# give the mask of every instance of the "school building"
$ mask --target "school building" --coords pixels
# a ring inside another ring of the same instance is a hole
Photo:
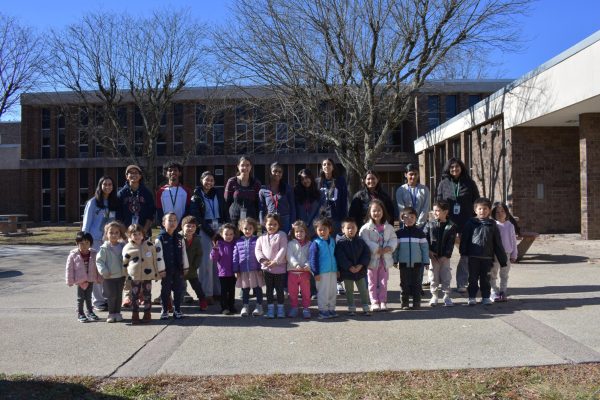
[[[514,215],[520,217],[520,224],[528,230],[543,233],[580,233],[584,239],[600,239],[600,30],[594,34],[520,78],[508,84],[491,95],[416,140],[414,144],[421,168],[421,175],[427,179],[427,184],[433,189],[440,180],[441,170],[446,160],[453,156],[461,158],[469,169],[483,196],[506,202]]]
[[[90,111],[78,116],[65,116],[64,110],[76,110],[82,107],[74,93],[59,93],[29,93],[21,96],[21,110],[20,139],[3,150],[11,153],[10,163],[0,164],[4,170],[0,180],[4,192],[0,199],[2,213],[24,213],[34,222],[55,223],[80,221],[85,201],[92,196],[99,177],[105,174],[112,176],[120,187],[124,182],[124,168],[131,163],[126,157],[118,158],[100,144],[88,138],[87,132],[103,122]],[[320,161],[327,157],[335,158],[332,150],[317,142],[308,142],[295,133],[290,121],[272,121],[261,118],[266,112],[245,106],[247,93],[261,88],[218,88],[188,88],[177,96],[169,113],[163,118],[159,140],[155,147],[157,158],[156,187],[162,182],[161,165],[168,160],[185,158],[184,184],[192,187],[198,184],[201,173],[207,169],[215,172],[217,186],[223,186],[228,178],[236,174],[236,165],[240,155],[247,154],[253,159],[255,176],[264,183],[268,178],[269,165],[276,160],[284,165],[285,179],[293,185],[298,170],[309,167],[316,177]],[[385,189],[393,196],[396,187],[403,183],[405,165],[417,161],[413,145],[414,140],[442,122],[448,120],[510,82],[509,80],[479,80],[475,81],[432,81],[427,83],[415,98],[413,116],[394,132],[380,161],[375,167],[381,177]],[[129,132],[135,148],[144,144],[144,127],[133,103],[125,103],[121,111],[123,128]],[[220,102],[223,106],[208,118],[207,101]],[[0,124],[0,136],[8,128],[7,124]],[[15,142],[14,128],[10,139]]]

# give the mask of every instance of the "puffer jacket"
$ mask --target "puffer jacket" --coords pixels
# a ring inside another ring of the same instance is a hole
[[[227,242],[223,240],[219,240],[216,247],[212,247],[210,255],[210,259],[217,262],[218,277],[230,277],[234,276],[233,267],[233,251],[234,253],[235,241]]]
[[[342,280],[350,280],[357,281],[363,278],[367,275],[367,266],[369,265],[371,257],[371,251],[363,239],[357,236],[351,239],[343,235],[337,241],[335,249],[335,255],[340,275]],[[356,273],[350,272],[350,267],[357,265],[362,265],[361,270]]]
[[[296,238],[288,242],[287,251],[287,271],[297,271],[296,266],[298,265],[303,268],[310,267],[309,258],[310,241],[306,241],[303,246]]]
[[[102,278],[98,273],[96,263],[97,252],[93,249],[90,248],[90,256],[87,270],[86,270],[84,261],[78,248],[71,250],[68,256],[66,264],[66,284],[70,286],[89,282],[100,283],[104,280]]]
[[[127,276],[127,270],[124,268],[122,258],[122,251],[124,247],[124,243],[119,243],[117,246],[118,253],[112,250],[109,242],[105,241],[100,247],[100,249],[96,257],[96,263],[97,269],[100,275],[107,279],[113,279]]]
[[[130,240],[125,246],[123,250],[123,265],[127,268],[128,276],[128,280],[142,281],[147,280],[158,280],[161,272],[165,271],[165,266],[164,261],[160,255],[160,249],[155,246],[151,241],[145,241],[139,246]]]
[[[233,272],[248,272],[261,270],[261,266],[256,257],[255,251],[257,240],[257,236],[252,236],[249,238],[243,237],[239,238],[235,244],[233,255]]]
[[[388,268],[393,265],[393,253],[397,246],[398,242],[393,226],[388,223],[384,223],[383,239],[383,243],[379,245],[380,234],[377,230],[376,225],[371,221],[369,221],[362,226],[359,232],[359,236],[365,241],[371,252],[371,256],[368,268],[371,269],[377,269],[379,266],[379,261],[382,256],[375,253],[381,248],[390,247],[392,252],[384,254],[383,257],[385,267]]]
[[[424,233],[429,244],[429,249],[435,256],[450,258],[453,252],[457,231],[456,233],[456,226],[449,218],[444,224],[443,230],[442,227],[442,223],[438,220],[432,221],[427,223],[424,229]]]
[[[260,267],[264,270],[273,274],[284,274],[286,271],[286,266],[287,262],[286,257],[288,241],[286,234],[281,231],[276,232],[278,233],[272,234],[265,233],[258,238],[255,250],[255,254],[259,262],[269,260],[275,261],[276,265],[267,268],[264,264]]]
[[[507,256],[502,244],[500,233],[496,225],[496,221],[489,218],[481,219],[475,218],[471,218],[465,226],[460,244],[460,255],[488,259],[492,259],[496,256],[501,266],[507,266]]]
[[[430,263],[429,254],[429,247],[424,232],[415,225],[408,227],[406,226],[397,231],[398,245],[397,251],[394,254],[394,261],[398,262],[400,267],[412,268],[416,266],[428,265]]]

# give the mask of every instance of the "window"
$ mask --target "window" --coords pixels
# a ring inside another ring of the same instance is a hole
[[[448,120],[454,117],[457,113],[457,96],[455,95],[450,95],[446,96],[446,120]]]
[[[224,111],[220,111],[216,113],[214,122],[213,127],[213,150],[215,155],[224,155]]]
[[[248,117],[248,113],[246,107],[242,106],[238,106],[236,109],[235,141],[235,153],[240,155],[248,153],[248,129],[247,125]]]
[[[66,147],[65,124],[65,119],[64,115],[60,114],[57,121],[58,128],[57,143],[57,158],[65,158],[66,154]]]
[[[157,135],[156,142],[156,155],[163,156],[167,154],[166,131],[167,133],[167,121],[166,114],[163,114],[161,118],[158,136]]]
[[[174,111],[173,112],[173,155],[183,155],[183,121],[184,107],[182,103],[176,103],[173,107]]]
[[[202,104],[197,104],[195,111],[196,115],[195,134],[195,141],[196,155],[209,155],[208,142],[208,138],[206,122],[206,106]]]
[[[454,140],[450,143],[451,147],[451,156],[454,157],[461,159],[461,152],[460,139],[456,140]]]
[[[41,110],[42,114],[41,133],[42,141],[41,139],[42,149],[41,147],[42,154],[42,158],[50,158],[51,156],[50,146],[51,140],[51,113],[50,109],[45,108]]]
[[[42,222],[51,222],[51,171],[48,169],[43,169],[42,172],[42,219],[41,217]]]
[[[439,104],[439,95],[429,95],[428,98],[427,117],[428,115],[428,129],[432,129],[439,126],[440,122],[439,113],[440,109]]]
[[[127,107],[123,106],[118,108],[117,112],[121,131],[118,138],[117,149],[118,155],[123,156],[128,156],[127,146],[126,144],[128,140],[128,136]]]
[[[88,130],[89,119],[88,112],[87,108],[81,107],[79,110],[79,158],[87,158],[89,153]]]
[[[66,173],[65,169],[58,169],[58,178],[57,195],[58,201],[57,205],[58,217],[58,222],[62,222],[66,221],[66,195],[65,191],[66,185]]]
[[[86,201],[91,197],[89,194],[89,189],[88,168],[83,168],[79,170],[79,210],[80,208],[79,216],[82,222],[85,208]]]
[[[145,134],[146,134],[144,126],[143,118],[141,112],[138,107],[136,107],[134,121],[134,154],[137,156],[142,156],[143,152]]]
[[[276,146],[275,153],[288,153],[288,124],[284,122],[278,122],[276,125]]]
[[[302,134],[302,127],[299,122],[293,125],[294,148],[296,153],[304,153],[306,150],[306,139]]]
[[[477,94],[475,95],[469,95],[468,97],[468,101],[469,107],[473,107],[476,104],[481,100],[481,95]]]
[[[263,110],[256,108],[253,111],[253,152],[257,154],[265,154],[265,145],[266,121],[265,115]]]
[[[96,108],[95,113],[95,135],[94,133],[95,139],[94,144],[95,152],[95,156],[99,158],[104,157],[104,147],[101,141],[104,136],[104,116],[102,108]]]

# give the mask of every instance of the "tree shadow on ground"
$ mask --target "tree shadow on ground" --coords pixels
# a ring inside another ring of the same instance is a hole
[[[527,253],[523,258],[519,260],[518,264],[529,264],[533,265],[548,264],[570,264],[583,263],[588,261],[588,257],[582,256],[562,254],[563,255],[553,254],[549,254]]]
[[[7,270],[5,271],[0,271],[0,279],[12,278],[20,276],[24,275],[23,274],[21,271],[13,270]]]
[[[54,400],[71,399],[116,400],[130,398],[121,396],[111,395],[100,393],[90,388],[83,384],[77,383],[61,382],[49,380],[38,380],[28,377],[22,379],[17,377],[12,380],[0,379],[0,393],[2,393],[2,399],[6,400],[19,399]]]

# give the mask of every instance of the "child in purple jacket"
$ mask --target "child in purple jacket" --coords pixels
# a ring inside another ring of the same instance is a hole
[[[249,305],[250,289],[252,288],[256,297],[256,306],[252,314],[254,316],[259,316],[263,314],[262,303],[262,287],[265,283],[260,264],[257,259],[255,253],[257,238],[255,234],[258,229],[258,224],[256,220],[252,218],[246,218],[240,220],[238,224],[239,229],[242,235],[237,241],[234,248],[233,257],[233,270],[237,277],[236,287],[241,288],[242,292],[243,307],[240,314],[242,317],[249,316]]]
[[[224,315],[229,315],[237,313],[234,305],[235,301],[235,287],[236,279],[233,270],[233,256],[235,244],[235,240],[236,229],[233,224],[227,223],[220,227],[219,231],[219,235],[213,242],[213,247],[210,254],[210,259],[217,262],[218,275],[221,287],[221,313]]]

